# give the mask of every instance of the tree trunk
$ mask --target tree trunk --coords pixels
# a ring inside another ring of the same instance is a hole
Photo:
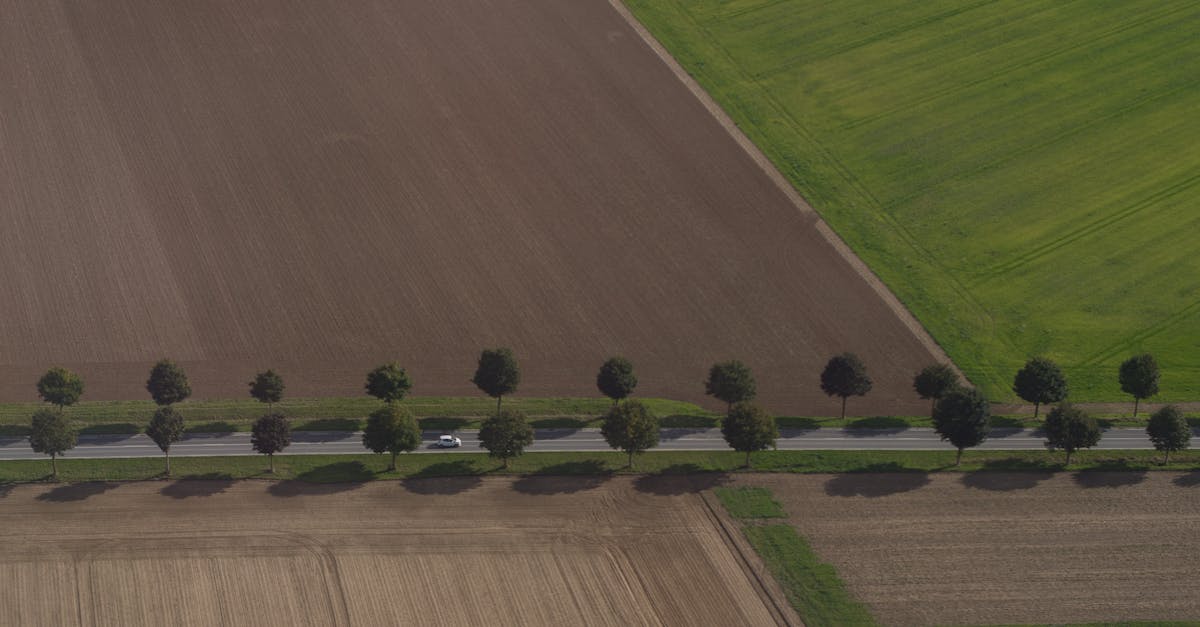
[[[845,416],[846,402],[848,397],[844,396],[842,398],[841,417],[844,421]]]
[[[629,451],[628,456],[628,467],[633,470],[633,463],[634,465],[633,459],[634,453],[633,451]]]
[[[501,396],[497,396],[497,416],[499,413],[501,408],[502,394]]]
[[[935,416],[936,412],[936,405],[938,400],[935,396],[932,401],[931,406],[931,419]]]
[[[1168,464],[1169,462],[1169,456],[1170,450],[1165,448],[1164,453],[1164,466]]]
[[[1138,407],[1140,399],[1139,398],[1135,396],[1135,404],[1134,408],[1133,417],[1136,418],[1138,411]]]
[[[391,462],[388,471],[396,471],[396,465],[397,453],[392,451],[391,456]]]
[[[1067,449],[1066,454],[1066,461],[1065,465],[1068,466],[1070,465],[1070,461],[1072,453],[1072,451]]]
[[[58,479],[56,459],[56,453],[51,453],[52,465],[52,476],[54,480]]]
[[[748,450],[747,452],[746,450],[746,456],[745,467],[750,469],[751,465],[751,454],[752,452]]]
[[[1040,407],[1040,402],[1035,402],[1035,414],[1034,416],[1035,420],[1038,416]]]
[[[503,468],[507,470],[509,467],[509,458],[504,456],[503,461]]]
[[[273,453],[269,453],[268,455],[269,461],[269,473],[273,475],[275,471],[273,463]]]
[[[956,467],[960,465],[961,459],[963,453],[963,449],[958,447],[955,465]]]
[[[164,451],[165,457],[165,476],[169,479],[171,475],[170,465],[169,448]]]

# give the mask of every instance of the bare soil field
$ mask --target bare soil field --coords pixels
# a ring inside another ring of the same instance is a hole
[[[759,475],[740,478],[738,482],[769,487],[790,513],[790,521],[824,560],[833,564],[856,597],[867,603],[880,621],[894,625],[1063,623],[1140,620],[1195,620],[1200,618],[1200,598],[1195,594],[1200,562],[1200,473],[1118,473],[1046,474],[985,472],[962,474]]]
[[[363,372],[383,360],[398,359],[411,369],[420,395],[473,394],[469,378],[481,347],[511,345],[525,365],[522,395],[594,395],[595,369],[611,353],[629,356],[639,369],[642,394],[701,401],[703,376],[714,360],[741,358],[759,373],[761,399],[778,412],[828,414],[839,406],[818,391],[818,374],[828,356],[848,349],[862,355],[877,380],[872,394],[849,405],[857,413],[925,411],[909,390],[911,373],[933,359],[920,331],[909,328],[830,241],[812,212],[792,201],[609,2],[304,2],[218,0],[206,2],[0,0],[0,203],[6,233],[0,256],[0,400],[33,400],[36,375],[54,363],[81,370],[91,399],[142,398],[146,371],[154,360],[168,355],[190,369],[198,397],[242,396],[253,372],[273,366],[297,396],[360,394]]]
[[[550,478],[486,479],[472,477],[338,485],[205,481],[7,486],[0,502],[0,625],[105,625],[224,624],[339,625],[775,625],[775,619],[695,491],[641,485],[631,479]]]

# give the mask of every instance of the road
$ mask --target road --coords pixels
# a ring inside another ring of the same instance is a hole
[[[949,450],[951,446],[943,442],[928,428],[841,430],[843,429],[782,430],[778,445],[779,450]],[[76,448],[67,453],[66,458],[119,458],[160,456],[161,452],[147,436],[139,435],[82,435]],[[248,432],[215,434],[189,434],[171,448],[173,457],[254,455]],[[541,429],[536,431],[536,442],[526,450],[532,452],[563,451],[610,451],[598,429]],[[286,454],[352,454],[365,452],[359,432],[296,432]],[[727,450],[719,429],[675,429],[663,429],[659,450]],[[1036,430],[1010,429],[992,429],[992,436],[978,450],[1044,450],[1044,440]],[[1152,449],[1143,429],[1118,429],[1106,430],[1097,449]],[[25,437],[0,438],[0,460],[42,459],[46,456],[32,452]],[[439,432],[425,432],[423,447],[417,453],[480,451],[476,430],[457,431],[464,445],[457,449],[439,449],[434,446]],[[1200,430],[1194,430],[1194,437],[1200,440]]]

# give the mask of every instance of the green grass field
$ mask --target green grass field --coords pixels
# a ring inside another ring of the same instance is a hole
[[[1137,351],[1152,351],[1163,368],[1161,400],[1200,400],[1200,66],[1200,5],[1185,0],[1003,1],[625,0],[637,17],[720,104],[835,229],[908,306],[969,377],[995,399],[1009,399],[1012,374],[1027,357],[1043,353],[1066,368],[1077,401],[1121,400],[1115,374],[1120,360]]]

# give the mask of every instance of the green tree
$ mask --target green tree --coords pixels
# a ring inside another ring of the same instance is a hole
[[[620,450],[628,454],[628,467],[633,468],[634,456],[659,445],[659,421],[644,404],[638,401],[628,401],[613,406],[605,417],[601,429],[602,435],[611,448]]]
[[[1062,403],[1049,412],[1042,427],[1046,437],[1046,445],[1051,451],[1062,450],[1066,452],[1066,466],[1070,464],[1071,455],[1077,450],[1091,448],[1101,440],[1101,431],[1095,419],[1082,410],[1067,403]]]
[[[67,369],[57,366],[49,369],[37,382],[37,387],[39,395],[43,400],[59,407],[60,411],[66,406],[74,405],[82,395],[84,388],[84,382],[78,375]]]
[[[1133,416],[1137,417],[1139,400],[1152,397],[1159,392],[1159,369],[1155,358],[1150,354],[1143,354],[1131,357],[1122,363],[1119,369],[1119,381],[1122,391],[1133,396],[1135,400]]]
[[[495,414],[484,421],[479,432],[480,447],[486,449],[491,457],[501,459],[506,470],[509,466],[509,460],[523,454],[525,448],[534,442],[534,433],[524,414],[516,410],[500,410]]]
[[[267,455],[269,459],[269,473],[274,473],[273,455],[282,451],[291,444],[291,429],[290,422],[285,416],[275,413],[269,413],[256,420],[252,427],[251,442],[253,449],[258,453]]]
[[[492,397],[497,399],[497,411],[500,411],[502,397],[515,392],[520,382],[520,373],[518,364],[511,350],[507,348],[484,349],[479,359],[477,369],[472,381],[480,390]]]
[[[1185,450],[1189,447],[1191,435],[1191,428],[1184,416],[1175,406],[1168,405],[1160,409],[1151,415],[1147,428],[1147,434],[1157,450],[1164,452],[1164,465],[1169,462],[1169,455],[1173,452]]]
[[[40,409],[33,413],[29,441],[33,452],[51,455],[53,478],[58,479],[56,457],[75,447],[77,440],[77,433],[75,429],[61,411],[55,411],[48,409]]]
[[[740,361],[732,360],[714,364],[710,369],[708,376],[705,382],[705,393],[717,399],[727,403],[727,411],[731,411],[734,404],[749,401],[755,398],[757,392],[756,382],[750,369]]]
[[[837,396],[842,398],[841,418],[845,418],[846,401],[849,396],[863,396],[872,389],[872,381],[867,374],[865,366],[855,354],[849,352],[832,357],[828,362],[821,376],[821,390],[830,397]]]
[[[374,369],[368,373],[366,382],[364,387],[367,393],[389,404],[403,399],[411,389],[412,382],[405,369],[396,362],[390,362]]]
[[[268,413],[273,413],[273,404],[281,401],[285,387],[282,377],[269,368],[267,371],[257,373],[254,379],[248,383],[251,396],[260,402],[268,404]]]
[[[601,367],[597,376],[597,386],[601,393],[613,400],[614,406],[621,400],[631,395],[638,382],[633,370],[632,362],[623,357],[611,357]]]
[[[169,405],[160,407],[152,417],[146,429],[146,433],[165,454],[165,475],[168,479],[171,475],[169,451],[173,443],[181,439],[184,431],[184,420],[182,415]]]
[[[1030,360],[1016,373],[1012,389],[1021,399],[1035,404],[1035,419],[1038,415],[1042,403],[1055,403],[1065,400],[1069,391],[1066,379],[1060,368],[1051,360],[1041,357],[1037,357]]]
[[[914,378],[913,387],[921,399],[932,399],[931,416],[938,400],[951,391],[961,386],[958,375],[950,365],[938,363],[923,368]]]
[[[773,447],[779,435],[775,418],[758,405],[744,401],[733,405],[722,422],[721,430],[725,440],[732,449],[746,453],[746,468],[751,466],[751,453]]]
[[[388,471],[394,471],[396,467],[396,460],[399,453],[417,450],[421,443],[421,432],[417,422],[411,413],[402,407],[393,403],[389,403],[369,415],[362,437],[363,445],[376,454],[387,452],[392,455]]]
[[[155,403],[161,406],[170,405],[185,400],[190,396],[192,391],[186,374],[180,366],[168,359],[162,359],[153,366],[145,387],[152,397]]]
[[[957,448],[956,466],[960,464],[963,451],[981,444],[985,441],[990,431],[990,408],[988,402],[980,392],[973,388],[958,388],[947,393],[936,403],[933,414],[934,429],[943,441],[948,441]]]

